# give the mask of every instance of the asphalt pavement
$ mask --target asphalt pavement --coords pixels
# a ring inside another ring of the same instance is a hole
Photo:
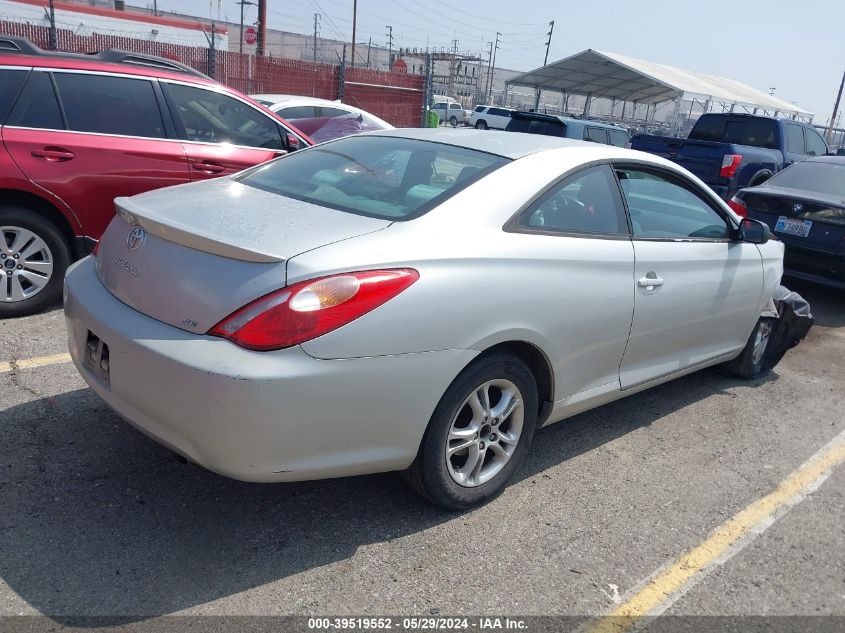
[[[45,614],[58,626],[78,616],[124,616],[130,624],[172,614],[203,615],[603,615],[621,603],[647,579],[704,540],[718,526],[768,493],[845,429],[845,293],[792,283],[812,304],[817,321],[809,337],[764,378],[745,383],[708,369],[541,430],[516,481],[494,502],[466,514],[441,511],[416,498],[395,474],[290,484],[240,484],[183,462],[120,420],[85,385],[69,362],[24,367],[26,361],[66,352],[62,310],[0,323],[0,402],[0,616]],[[665,613],[677,615],[845,615],[845,465],[839,465],[822,484],[733,555],[700,575],[695,585],[667,605]]]

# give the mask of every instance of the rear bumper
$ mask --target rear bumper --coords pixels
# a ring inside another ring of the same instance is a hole
[[[272,352],[250,352],[222,339],[185,332],[145,316],[115,299],[97,279],[92,258],[86,258],[69,269],[65,284],[65,307],[70,355],[83,378],[119,415],[160,443],[217,473],[243,481],[287,481],[342,476],[403,469],[412,463],[431,414],[448,385],[477,352],[469,349],[342,360],[316,360],[298,347]],[[89,330],[110,347],[109,383],[91,370],[85,360],[85,348]]]
[[[845,288],[845,254],[834,253],[786,244],[784,260],[785,274],[798,278],[840,288]]]

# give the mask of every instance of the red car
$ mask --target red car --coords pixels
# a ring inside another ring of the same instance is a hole
[[[89,55],[45,52],[24,39],[0,36],[0,318],[33,313],[59,300],[65,270],[72,261],[89,253],[113,216],[115,197],[133,195],[152,189],[231,174],[313,143],[307,136],[259,104],[188,67],[172,60],[115,50]]]

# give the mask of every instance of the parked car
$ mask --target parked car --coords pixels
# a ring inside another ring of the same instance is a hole
[[[845,157],[815,157],[794,164],[759,186],[743,189],[728,203],[739,214],[765,222],[786,246],[784,264],[787,273],[794,277],[845,289]]]
[[[460,124],[463,125],[465,116],[463,107],[460,103],[454,102],[439,102],[433,104],[431,109],[439,115],[441,123],[446,123],[455,127]]]
[[[2,254],[19,262],[13,268],[6,265],[4,278],[0,279],[0,317],[19,316],[37,311],[59,299],[64,271],[72,260],[89,253],[115,213],[113,199],[165,186],[227,175],[312,143],[308,137],[244,96],[217,83],[189,67],[167,59],[114,50],[92,55],[44,52],[22,38],[0,37],[0,225]]]
[[[292,95],[276,94],[258,94],[251,97],[274,112],[306,134],[316,143],[322,142],[361,132],[394,129],[391,124],[359,108],[336,101]]]
[[[72,266],[65,280],[70,353],[83,378],[114,410],[163,444],[217,473],[247,481],[289,481],[399,470],[421,495],[448,508],[468,508],[500,492],[525,457],[536,428],[696,370],[722,362],[744,378],[759,375],[773,320],[760,316],[781,276],[783,243],[768,240],[766,225],[736,215],[704,184],[670,162],[622,148],[530,135],[431,128],[365,133],[321,144],[231,177],[116,200],[120,213],[110,224],[95,255]]]
[[[741,188],[760,184],[790,164],[808,157],[829,154],[828,146],[812,125],[796,121],[760,116],[734,113],[718,114],[702,114],[692,129],[687,139],[668,137],[636,135],[631,140],[631,147],[667,158],[687,168],[710,186],[727,201]]]
[[[478,129],[492,129],[505,130],[515,109],[489,105],[477,105],[470,118],[469,125]]]
[[[524,112],[514,111],[511,116],[511,120],[505,129],[510,132],[519,132],[577,139],[612,145],[620,147],[625,147],[629,140],[628,134],[624,128],[618,126],[597,121],[532,112]]]

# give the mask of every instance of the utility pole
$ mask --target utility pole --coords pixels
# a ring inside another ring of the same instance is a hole
[[[265,56],[267,20],[267,0],[258,0],[258,28],[256,52],[256,56]]]
[[[237,4],[241,5],[240,6],[240,34],[239,53],[243,54],[244,36],[244,7],[248,5],[253,6],[257,3],[250,0],[238,0]]]
[[[49,0],[49,15],[48,15],[50,23],[49,34],[49,44],[51,50],[57,50],[58,46],[57,41],[57,33],[56,28],[55,17],[54,0]]]
[[[392,66],[392,61],[393,39],[393,28],[390,24],[386,26],[387,32],[387,41],[389,49],[388,66],[388,70],[390,70]]]
[[[496,53],[499,47],[499,41],[501,36],[501,32],[497,32],[496,35],[495,46],[493,46],[492,60],[491,64],[490,79],[490,96],[488,101],[492,103],[493,95],[493,87],[495,76],[495,67]]]
[[[354,67],[355,65],[355,55],[356,37],[357,15],[357,0],[353,0],[353,12],[352,31],[351,54],[351,66]]]
[[[452,54],[450,59],[449,70],[448,95],[449,97],[453,97],[454,93],[454,83],[456,72],[455,64],[457,56],[457,49],[459,41],[457,38],[452,40],[453,49]]]
[[[370,66],[370,58],[372,42],[372,38],[370,35],[368,43],[367,56],[367,67],[369,70]]]
[[[548,33],[547,32],[548,38],[546,44],[546,49],[543,66],[546,66],[548,63],[548,59],[551,41],[555,22],[553,20],[549,22],[550,29]],[[537,111],[539,107],[539,103],[541,94],[541,89],[537,88],[535,91],[535,97],[534,110]]]
[[[317,59],[317,50],[318,34],[318,30],[320,22],[320,13],[314,13],[314,28],[313,51],[313,61],[316,65]]]
[[[486,104],[487,100],[487,95],[489,90],[490,76],[490,72],[492,60],[493,43],[491,40],[488,44],[489,48],[488,55],[488,64],[486,74],[486,79],[485,83],[483,99],[482,99]]]
[[[834,125],[837,115],[843,90],[843,87],[845,87],[845,73],[843,73],[843,76],[835,102],[833,111],[830,119],[830,123],[826,132],[825,139],[829,144]]]
[[[153,0],[153,15],[156,16],[158,15],[157,6],[157,0]]]

